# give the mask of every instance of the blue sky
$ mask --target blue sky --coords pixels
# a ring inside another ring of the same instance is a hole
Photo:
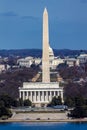
[[[42,48],[42,17],[44,8],[47,7],[47,8],[49,15],[49,20],[50,40],[50,44],[52,48],[61,49],[87,49],[87,0],[0,0],[0,49],[26,49],[31,48],[29,49],[36,48]]]

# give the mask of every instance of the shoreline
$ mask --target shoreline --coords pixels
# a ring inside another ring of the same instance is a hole
[[[79,118],[75,119],[69,118],[67,117],[67,113],[52,113],[48,112],[50,113],[44,113],[46,112],[42,113],[37,112],[39,113],[16,113],[14,112],[12,117],[5,120],[6,119],[1,120],[0,118],[0,123],[8,123],[15,122],[13,123],[18,122],[24,122],[37,123],[44,122],[51,123],[56,122],[54,123],[63,122],[68,122],[66,123],[71,122],[73,122],[71,123],[76,122],[87,122],[87,118]]]
[[[76,122],[80,123],[83,122],[87,122],[87,119],[83,119],[85,118],[81,119],[71,119],[57,120],[45,120],[47,119],[43,120],[42,119],[38,120],[25,120],[19,119],[21,120],[17,119],[19,120],[15,119],[17,120],[13,119],[1,120],[0,119],[0,123],[17,123],[21,122],[21,123],[25,122],[28,123],[26,122],[33,123],[38,123],[42,122],[46,123],[44,122],[49,123],[55,123],[53,122],[58,123],[62,122],[60,123],[64,122],[71,123],[69,122],[73,123]]]

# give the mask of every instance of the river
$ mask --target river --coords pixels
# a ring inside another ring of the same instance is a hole
[[[0,123],[0,130],[87,130],[87,122],[85,123]]]

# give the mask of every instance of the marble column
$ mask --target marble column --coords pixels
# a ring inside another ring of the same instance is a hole
[[[54,90],[54,96],[56,96],[56,92]]]
[[[40,101],[40,91],[38,91],[38,97],[37,101]]]
[[[45,101],[44,92],[43,90],[42,93],[42,101]]]
[[[62,103],[64,102],[63,97],[63,91],[61,91],[61,95]]]
[[[52,91],[50,91],[50,102],[52,99]]]

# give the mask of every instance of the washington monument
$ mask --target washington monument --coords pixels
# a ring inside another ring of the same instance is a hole
[[[50,81],[50,73],[49,60],[49,33],[48,20],[48,13],[46,8],[45,7],[43,14],[43,48],[42,61],[42,82],[45,83],[49,83]]]
[[[42,50],[43,48],[42,59],[42,82],[36,82],[39,77],[38,78],[38,74],[41,74],[41,73],[39,73],[35,76],[34,81],[35,82],[23,82],[23,87],[19,87],[19,97],[23,99],[24,100],[29,99],[34,105],[39,107],[43,105],[46,106],[50,101],[51,103],[52,98],[55,96],[60,96],[62,100],[63,103],[63,88],[61,87],[59,87],[59,82],[50,82],[50,54],[52,58],[53,52],[51,48],[50,49],[49,40],[49,35],[48,18],[48,13],[46,8],[45,7],[43,14],[43,40],[42,38],[43,42],[43,45]]]

